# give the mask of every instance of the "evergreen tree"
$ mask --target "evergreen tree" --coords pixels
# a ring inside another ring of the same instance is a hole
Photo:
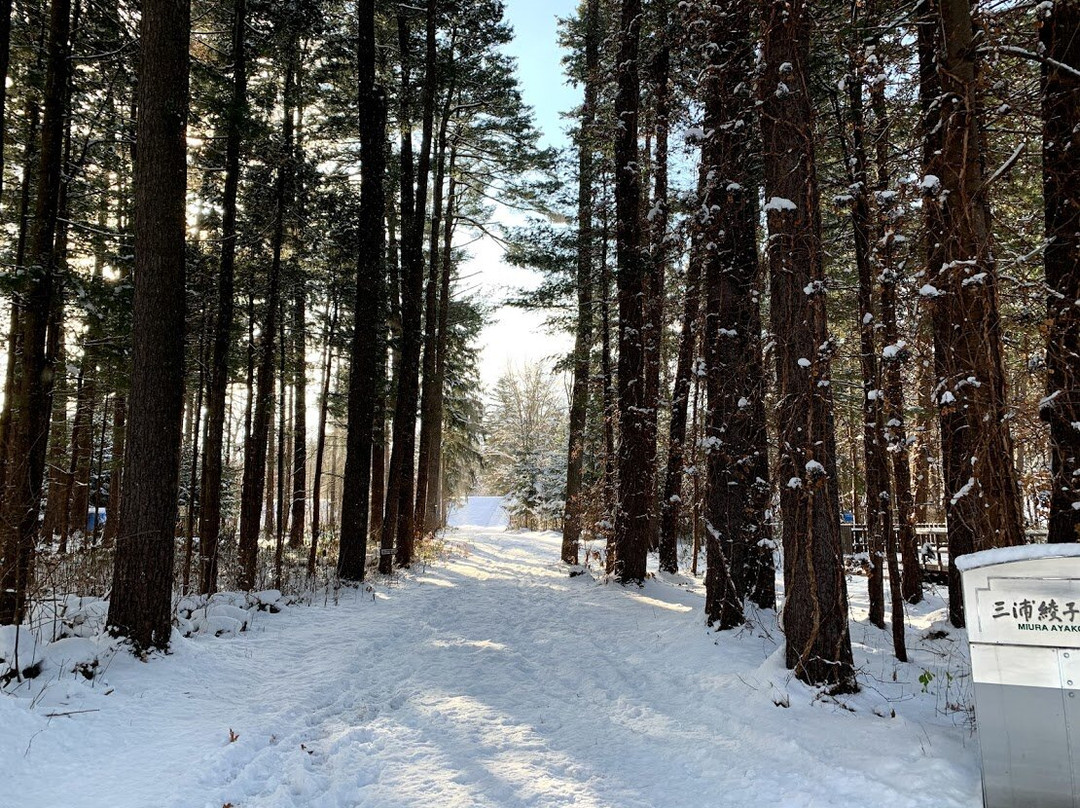
[[[123,500],[108,621],[114,631],[129,638],[137,649],[166,648],[172,631],[172,578],[184,385],[185,271],[186,124],[188,96],[189,5],[185,2],[149,0],[143,3],[140,24],[140,69],[138,87],[137,155],[134,178],[135,292],[131,408],[126,446]]]
[[[769,231],[770,304],[775,347],[780,428],[778,475],[783,533],[785,601],[783,612],[787,664],[803,682],[827,685],[840,693],[856,689],[848,625],[846,584],[840,543],[835,431],[830,373],[832,343],[827,333],[820,213],[814,146],[814,113],[809,79],[810,19],[804,3],[767,0],[762,5],[764,69],[759,80],[766,202]]]

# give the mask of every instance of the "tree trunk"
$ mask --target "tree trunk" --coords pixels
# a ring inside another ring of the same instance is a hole
[[[232,42],[233,81],[231,101],[226,118],[226,147],[225,180],[222,208],[222,239],[219,263],[216,316],[214,322],[212,362],[207,400],[207,415],[202,468],[199,527],[200,545],[200,592],[211,593],[217,590],[218,562],[218,542],[221,525],[221,502],[223,467],[223,440],[229,372],[229,354],[234,315],[234,281],[237,232],[237,200],[242,140],[241,131],[246,114],[246,63],[245,40],[246,16],[245,0],[234,0]]]
[[[764,0],[762,7],[764,30],[764,69],[759,83],[763,136],[766,210],[768,214],[772,328],[775,335],[780,427],[778,460],[785,568],[785,601],[783,613],[787,664],[803,682],[828,686],[836,693],[856,690],[849,633],[847,597],[839,532],[839,507],[830,366],[832,348],[827,332],[819,202],[814,149],[814,115],[808,80],[810,20],[802,0]]]
[[[37,101],[32,97],[27,100],[25,146],[23,152],[23,165],[28,167],[23,173],[20,191],[20,210],[15,259],[15,266],[24,266],[26,250],[32,212],[31,196],[33,171],[28,169],[35,164],[40,110]],[[16,366],[21,350],[21,327],[18,303],[13,301],[10,311],[10,325],[7,346],[7,360],[4,385],[4,404],[0,412],[0,499],[4,490],[6,466],[4,462],[12,417]],[[5,551],[0,538],[0,555]],[[47,530],[46,535],[51,538],[52,532]],[[45,49],[39,48],[39,61],[41,52]],[[66,423],[66,410],[63,417]]]
[[[109,423],[109,406],[111,402],[111,397],[107,395],[102,403],[101,426],[98,443],[98,449],[96,463],[96,482],[93,500],[93,507],[91,511],[94,515],[93,527],[88,536],[91,546],[99,546],[102,533],[102,493],[104,465],[104,461]]]
[[[251,433],[245,445],[245,457],[241,496],[238,587],[249,591],[256,585],[259,527],[267,478],[266,470],[274,387],[275,351],[280,303],[280,282],[285,210],[291,198],[293,164],[293,85],[296,65],[294,55],[288,59],[284,84],[284,107],[281,154],[275,185],[275,210],[272,237],[272,259],[269,272],[265,314],[257,351],[256,374]],[[268,508],[268,519],[273,511]]]
[[[1043,55],[1054,62],[1044,64],[1042,90],[1043,131],[1043,179],[1047,244],[1044,257],[1048,293],[1047,396],[1039,414],[1050,426],[1052,477],[1048,542],[1080,542],[1080,309],[1074,301],[1080,300],[1080,80],[1076,77],[1080,66],[1080,1],[1058,0],[1045,13],[1040,32]]]
[[[441,414],[438,410],[438,382],[436,378],[440,279],[441,260],[439,247],[443,214],[449,122],[455,93],[455,76],[453,65],[456,29],[452,32],[449,47],[450,79],[441,113],[436,152],[435,171],[432,196],[433,208],[430,226],[428,258],[428,275],[426,287],[423,350],[423,384],[420,402],[421,421],[417,468],[416,499],[414,514],[414,535],[419,539],[426,535],[428,506],[433,500],[435,480],[431,473],[437,446],[433,443],[437,420],[441,420]]]
[[[889,579],[891,624],[894,652],[898,660],[907,661],[902,583],[897,555],[897,535],[893,520],[894,489],[890,475],[889,453],[893,450],[894,429],[903,429],[901,420],[890,419],[887,397],[890,386],[882,366],[887,355],[896,360],[903,345],[888,341],[890,334],[895,338],[895,305],[891,313],[892,329],[885,323],[882,363],[878,363],[877,326],[873,308],[874,274],[881,280],[882,298],[889,287],[893,271],[891,265],[892,223],[895,219],[887,193],[888,177],[884,84],[877,55],[876,40],[867,37],[865,29],[860,23],[857,28],[861,43],[874,43],[852,57],[852,73],[849,93],[853,133],[855,196],[852,212],[853,226],[856,233],[857,262],[859,275],[860,357],[864,382],[864,449],[867,471],[868,536],[872,555],[876,545],[882,556],[876,561],[871,554],[872,573],[880,577],[887,568]],[[871,246],[870,189],[865,141],[866,128],[862,95],[866,75],[872,76],[870,90],[877,125],[873,133],[878,164],[877,251]],[[864,247],[868,250],[865,260],[859,259],[858,252]],[[917,554],[911,551],[914,567],[918,570]],[[871,518],[880,540],[871,532]],[[883,591],[880,615],[885,616]],[[883,322],[886,307],[883,299],[881,306]]]
[[[275,569],[280,568],[282,558],[285,524],[288,514],[286,506],[287,475],[288,469],[286,459],[288,455],[289,437],[287,433],[288,411],[288,390],[286,361],[287,355],[287,347],[284,323],[285,317],[284,304],[278,312],[278,380],[277,389],[278,395],[277,416],[276,475],[271,475],[276,481],[276,507],[274,515],[275,561]]]
[[[922,601],[922,572],[915,529],[915,511],[911,480],[910,445],[907,435],[904,386],[901,370],[910,353],[900,336],[897,312],[897,289],[902,276],[893,256],[903,209],[889,194],[891,181],[890,162],[892,158],[889,140],[891,126],[887,112],[884,80],[879,70],[870,88],[871,103],[875,120],[874,133],[878,199],[878,255],[880,287],[882,342],[892,349],[883,353],[881,358],[884,399],[885,441],[891,461],[897,531],[896,540],[902,556],[902,578],[899,584],[903,601],[914,605]],[[895,584],[890,571],[891,587]]]
[[[642,7],[641,0],[623,0],[618,43],[617,93],[615,99],[616,131],[614,147],[616,221],[617,279],[619,311],[618,402],[620,437],[618,448],[618,502],[615,519],[615,573],[620,583],[642,582],[646,574],[646,562],[650,541],[651,476],[648,465],[655,460],[655,435],[649,429],[644,339],[648,266],[642,248],[641,182],[638,141],[638,120],[640,104],[640,84],[638,69]]]
[[[670,573],[678,572],[678,546],[680,519],[683,509],[683,480],[685,468],[685,447],[689,399],[695,362],[698,317],[700,308],[701,277],[703,261],[701,228],[695,228],[686,274],[683,317],[671,404],[667,463],[661,508],[661,525],[659,541],[659,568]],[[704,172],[700,172],[699,199],[704,199]]]
[[[6,105],[8,72],[10,64],[10,42],[11,34],[12,0],[0,0],[0,193],[2,193],[5,162],[4,157],[4,148],[6,144]]]
[[[390,352],[389,335],[398,322],[394,313],[398,308],[398,253],[396,234],[396,206],[391,187],[391,198],[387,199],[384,209],[386,227],[384,272],[376,346],[375,397],[371,467],[369,536],[380,543],[380,563],[382,559],[381,549],[392,549],[392,538],[388,548],[383,545],[384,535],[383,530],[386,501],[387,450],[389,399],[390,391],[396,390],[396,378],[388,382],[387,375]],[[384,143],[384,162],[390,146]],[[395,364],[392,372],[396,374],[397,362],[395,350]],[[386,193],[384,177],[384,198]]]
[[[112,440],[112,456],[110,464],[109,491],[105,525],[102,535],[102,546],[111,548],[115,543],[119,528],[122,498],[123,466],[126,432],[127,398],[125,394],[118,393],[114,396],[113,409]]]
[[[65,525],[61,535],[62,544],[70,536],[86,532],[88,506],[93,444],[93,422],[97,396],[96,369],[91,346],[84,343],[84,353],[80,371],[81,382],[76,399],[76,408],[72,431],[69,479]]]
[[[270,402],[267,406],[269,410],[267,431],[265,484],[264,485],[264,503],[260,510],[262,523],[261,532],[267,536],[274,536],[275,504],[274,495],[275,489],[277,450],[276,451],[278,433],[273,424],[274,398],[273,386],[269,392]],[[256,390],[256,400],[253,406],[253,424],[258,405],[258,394]],[[247,466],[245,455],[245,471]]]
[[[915,430],[917,435],[914,468],[915,489],[913,494],[916,524],[939,520],[942,503],[937,476],[931,466],[931,451],[933,446],[940,446],[934,435],[933,378],[932,361],[926,357],[925,346],[919,345],[916,373],[917,413]],[[921,320],[928,322],[925,311]]]
[[[1012,463],[997,297],[997,276],[993,253],[988,193],[984,173],[984,137],[978,96],[975,33],[968,0],[939,0],[937,23],[939,27],[938,75],[941,85],[941,148],[929,157],[924,185],[929,240],[941,245],[941,262],[930,265],[922,295],[927,299],[934,335],[936,379],[935,396],[939,410],[950,560],[949,580],[950,618],[954,626],[964,626],[961,581],[954,559],[973,551],[1023,544],[1017,481]]]
[[[411,92],[408,73],[408,25],[403,12],[398,17],[402,59],[402,169],[401,173],[402,235],[401,249],[402,271],[402,345],[394,423],[384,535],[391,530],[395,540],[394,562],[401,567],[408,567],[412,562],[414,540],[413,529],[415,479],[416,419],[418,402],[422,336],[421,321],[421,303],[423,292],[423,239],[430,168],[436,84],[436,46],[437,0],[428,0],[426,16],[426,42],[425,71],[422,92],[422,132],[413,188],[411,133],[408,110]]]
[[[754,492],[757,496],[756,511],[760,516],[753,560],[752,576],[749,582],[748,596],[761,609],[776,609],[776,575],[775,542],[770,521],[773,512],[771,507],[772,493],[770,471],[765,388],[768,384],[765,366],[764,347],[760,338],[762,327],[760,304],[751,308],[750,333],[760,335],[755,342],[754,366],[750,377],[761,379],[762,393],[753,402],[751,415],[752,431],[750,442],[754,447],[755,483]],[[760,302],[761,284],[764,279],[759,277],[755,291]]]
[[[611,285],[610,268],[608,264],[608,247],[610,234],[607,194],[602,207],[602,226],[600,240],[601,253],[599,258],[600,270],[601,361],[604,449],[604,471],[602,488],[603,500],[603,511],[602,534],[606,540],[605,569],[608,574],[613,574],[616,557],[615,514],[617,506],[617,461],[615,436],[616,404],[617,394],[612,362]]]
[[[137,157],[134,176],[135,285],[132,383],[125,463],[123,502],[108,623],[118,634],[129,637],[136,649],[166,648],[171,634],[171,604],[184,378],[186,155],[185,124],[188,102],[189,7],[186,0],[143,0],[140,24],[140,65],[138,86]]]
[[[367,548],[374,419],[379,388],[377,381],[381,302],[385,271],[383,261],[385,246],[383,222],[385,207],[384,177],[386,170],[384,145],[387,113],[386,97],[382,87],[375,83],[376,45],[374,0],[364,0],[357,5],[359,30],[357,43],[358,65],[359,130],[361,142],[362,177],[358,259],[356,279],[354,332],[352,341],[346,455],[341,521],[341,547],[338,562],[338,574],[345,580],[360,581],[364,579]]]
[[[660,408],[660,384],[663,348],[665,285],[667,266],[670,261],[668,197],[668,168],[671,103],[671,35],[669,29],[669,0],[654,0],[657,47],[648,70],[654,109],[654,120],[648,129],[655,137],[652,165],[653,173],[653,193],[652,206],[647,215],[649,243],[645,281],[643,351],[645,394],[644,424],[649,448],[649,457],[646,469],[649,476],[647,488],[649,521],[648,544],[650,550],[658,550],[660,525],[657,492],[659,468],[658,445],[658,415]],[[642,190],[647,194],[648,184],[646,179]]]
[[[866,126],[863,99],[864,87],[862,53],[855,49],[849,56],[849,74],[846,78],[851,143],[844,142],[845,163],[849,166],[848,179],[852,189],[851,218],[858,280],[856,326],[859,337],[859,354],[863,394],[861,403],[863,452],[866,479],[866,512],[865,519],[868,556],[868,578],[869,622],[879,628],[885,628],[884,574],[886,543],[892,540],[891,488],[884,436],[883,386],[878,363],[871,238],[871,214],[867,156],[865,144]],[[856,48],[863,46],[863,25],[857,25],[858,41]]]
[[[584,35],[585,39],[584,96],[577,140],[578,170],[576,276],[577,304],[573,375],[568,431],[566,494],[561,551],[561,559],[568,564],[577,564],[585,507],[583,487],[583,470],[590,381],[590,360],[593,338],[593,273],[594,251],[593,222],[594,147],[599,59],[599,0],[589,0],[585,6]]]
[[[405,206],[398,200],[390,200],[386,206],[388,277],[386,288],[386,304],[384,313],[387,319],[385,330],[389,335],[388,345],[381,344],[380,360],[384,363],[391,360],[388,380],[385,365],[383,374],[377,380],[384,386],[376,405],[375,439],[372,452],[373,507],[379,502],[383,506],[372,518],[373,524],[377,522],[378,532],[373,534],[380,538],[379,570],[380,574],[390,574],[393,566],[394,530],[398,494],[391,475],[391,453],[388,449],[387,438],[392,438],[392,425],[388,423],[389,412],[396,409],[396,401],[401,365],[401,242],[398,214]],[[403,169],[407,166],[403,150],[400,163]],[[410,142],[408,168],[412,170]],[[375,491],[375,481],[381,478],[381,484]],[[399,193],[405,185],[399,182]],[[387,143],[386,152],[392,151]]]
[[[745,77],[754,69],[749,25],[752,4],[748,0],[726,12],[712,11],[709,26],[705,110],[706,137],[701,158],[706,175],[704,209],[707,213],[702,239],[707,245],[705,255],[706,323],[704,341],[708,402],[705,436],[707,474],[704,513],[707,564],[705,613],[708,624],[725,630],[744,623],[744,598],[757,578],[758,544],[766,534],[763,526],[769,493],[766,454],[756,415],[765,395],[764,374],[760,364],[759,266],[756,233],[759,218],[752,141],[748,136],[753,124],[755,100]]]
[[[53,0],[50,8],[41,145],[36,185],[37,195],[30,252],[18,294],[18,332],[14,332],[12,397],[4,402],[8,413],[4,433],[3,484],[0,500],[0,624],[19,623],[24,618],[32,555],[37,547],[39,511],[50,422],[53,371],[48,343],[50,324],[58,307],[60,281],[55,251],[61,190],[70,21],[69,0]]]
[[[312,483],[311,541],[308,559],[308,575],[314,577],[316,568],[318,548],[321,531],[321,505],[322,483],[330,389],[333,369],[333,343],[337,329],[338,313],[338,299],[335,291],[336,285],[332,277],[330,286],[332,299],[328,302],[328,326],[325,339],[325,359],[323,363],[322,388],[320,396],[318,430],[316,438],[315,462]]]
[[[67,449],[70,437],[67,413],[69,390],[69,384],[66,374],[60,374],[53,392],[52,421],[50,428],[50,443],[47,466],[48,486],[42,526],[42,532],[46,541],[51,541],[65,531],[70,474],[67,462]],[[58,361],[63,365],[66,352],[62,344]],[[10,386],[5,392],[6,397],[11,395]],[[77,379],[76,392],[81,382]]]
[[[297,279],[297,287],[294,300],[293,321],[294,361],[293,414],[292,490],[289,541],[289,548],[298,549],[303,546],[307,489],[307,413],[306,314],[307,301],[303,277]]]
[[[205,309],[201,321],[198,343],[198,378],[192,410],[193,426],[191,433],[191,462],[189,468],[187,496],[187,511],[185,517],[185,555],[181,591],[185,595],[191,591],[191,577],[196,519],[196,488],[198,484],[199,452],[199,435],[202,425],[202,412],[206,379],[208,318]]]
[[[288,546],[295,551],[303,546],[307,492],[307,353],[306,335],[307,277],[302,261],[302,245],[300,240],[305,214],[306,197],[304,184],[301,179],[297,184],[295,219],[290,235],[293,242],[295,283],[293,319],[293,419],[291,481],[291,510]],[[303,59],[298,63],[296,88],[297,130],[295,141],[295,164],[302,168],[305,164],[303,133],[305,107],[304,102]],[[302,52],[298,36],[296,44],[298,52]]]
[[[451,148],[448,166],[448,173],[450,177],[443,228],[441,287],[439,298],[438,333],[436,348],[436,392],[434,428],[432,451],[429,460],[430,466],[429,477],[434,487],[434,493],[429,496],[425,522],[428,530],[432,531],[442,525],[440,504],[442,493],[442,445],[444,401],[449,336],[448,332],[451,288],[451,277],[453,273],[452,250],[458,185],[455,170],[457,159],[457,146],[455,142]]]

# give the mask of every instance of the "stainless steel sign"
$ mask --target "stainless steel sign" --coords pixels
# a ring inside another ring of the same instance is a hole
[[[1080,575],[1080,545],[1035,545],[970,554],[955,561],[962,574],[975,697],[975,711],[983,764],[984,808],[1080,808]]]
[[[970,642],[1064,646],[1080,648],[1080,579],[1068,578],[1035,580],[994,575],[987,577],[987,586],[975,588],[975,613],[968,616]]]

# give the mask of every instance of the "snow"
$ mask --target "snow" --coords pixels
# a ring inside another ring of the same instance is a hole
[[[933,298],[943,294],[939,289],[930,284],[924,284],[919,291],[920,296]]]
[[[805,368],[809,368],[812,364],[809,359],[805,358],[799,358],[796,363],[801,367]]]
[[[1080,557],[1080,545],[1073,543],[1065,544],[1034,544],[985,550],[956,557],[955,565],[959,570],[964,571],[997,564],[1046,558],[1061,558]]]
[[[940,594],[911,609],[908,641],[913,663],[896,663],[889,650],[889,633],[867,625],[865,578],[851,577],[852,641],[863,692],[838,699],[798,683],[784,667],[782,637],[773,612],[751,610],[747,627],[719,634],[704,627],[702,579],[661,573],[640,588],[609,583],[594,569],[572,578],[559,560],[560,535],[508,532],[500,526],[448,531],[454,554],[425,568],[340,591],[340,602],[254,613],[249,630],[234,637],[175,637],[171,654],[140,661],[125,653],[105,656],[93,680],[57,669],[0,697],[0,758],[5,808],[161,806],[165,808],[238,807],[498,808],[750,806],[956,808],[980,803],[978,749],[966,708],[971,688],[964,632],[948,629]],[[473,498],[454,515],[463,523],[498,518],[498,498]]]
[[[447,520],[449,525],[456,528],[469,527],[491,528],[506,527],[509,523],[509,517],[504,508],[503,498],[496,496],[474,496],[468,498],[467,502],[450,509]]]
[[[950,505],[955,506],[962,498],[966,496],[974,489],[976,482],[975,478],[971,477],[950,499]]]
[[[764,211],[783,211],[788,210],[793,211],[797,209],[796,203],[788,199],[774,196],[767,201],[764,207]]]
[[[1049,409],[1055,400],[1057,398],[1062,394],[1062,390],[1057,390],[1040,400],[1038,404],[1038,408],[1041,412]]]
[[[897,343],[885,346],[882,351],[882,357],[887,360],[896,359],[906,347],[906,341],[899,339]]]

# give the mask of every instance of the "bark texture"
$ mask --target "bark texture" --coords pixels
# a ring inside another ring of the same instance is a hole
[[[561,559],[568,564],[577,564],[585,509],[583,498],[583,475],[593,333],[594,231],[593,225],[594,185],[594,131],[596,115],[599,56],[599,0],[588,0],[585,7],[584,34],[585,65],[584,94],[576,146],[578,153],[577,241],[576,270],[577,311],[567,459],[566,498],[561,549]]]
[[[1075,0],[1057,0],[1047,12],[1039,35],[1044,55],[1054,61],[1043,66],[1043,179],[1047,244],[1044,255],[1048,291],[1047,398],[1040,415],[1050,424],[1052,484],[1048,541],[1058,543],[1080,541],[1080,307],[1076,303],[1080,298],[1080,77],[1080,3]]]
[[[53,0],[49,12],[45,86],[33,227],[24,268],[25,276],[14,310],[12,340],[9,365],[12,369],[11,397],[5,400],[6,416],[3,431],[3,486],[0,492],[0,624],[20,623],[24,615],[31,563],[38,537],[38,518],[49,432],[55,351],[50,350],[50,325],[56,321],[60,305],[60,280],[56,241],[62,182],[65,104],[68,68],[68,46],[71,13],[69,0]],[[52,344],[58,345],[57,328],[52,327]]]
[[[762,6],[764,68],[759,84],[763,138],[766,210],[768,218],[772,329],[775,334],[779,421],[778,461],[783,529],[785,600],[783,615],[787,664],[802,681],[845,692],[856,689],[849,634],[847,599],[839,532],[839,506],[830,368],[832,348],[827,331],[819,201],[814,148],[814,115],[808,80],[810,24],[807,7],[801,0],[765,0]]]
[[[618,40],[617,94],[615,100],[616,128],[614,148],[615,171],[616,248],[619,320],[618,339],[618,408],[620,435],[617,452],[618,478],[618,501],[615,517],[615,548],[614,571],[620,583],[641,582],[645,579],[647,554],[649,550],[653,475],[649,471],[649,463],[655,461],[655,433],[650,444],[644,340],[645,324],[647,260],[642,248],[642,188],[638,141],[638,123],[640,103],[640,81],[638,73],[642,5],[640,0],[623,0]]]
[[[166,648],[171,634],[171,604],[184,385],[186,148],[185,129],[188,101],[189,3],[183,0],[144,0],[140,25],[140,65],[138,86],[137,155],[134,174],[135,285],[132,383],[125,458],[124,488],[108,622],[113,631],[129,638],[137,649]]]
[[[207,398],[207,413],[200,492],[199,533],[200,539],[199,588],[202,593],[216,592],[218,569],[218,541],[221,525],[221,493],[223,469],[223,445],[229,366],[229,350],[234,318],[234,279],[237,232],[237,198],[240,173],[241,131],[246,111],[246,57],[245,44],[246,10],[245,0],[234,0],[232,40],[232,96],[226,120],[226,151],[224,192],[222,202],[222,239],[218,273],[217,305],[214,323],[212,356]]]
[[[709,14],[709,65],[706,79],[704,165],[706,173],[704,253],[706,300],[705,356],[708,403],[705,435],[706,459],[705,543],[708,566],[706,577],[706,621],[724,630],[744,622],[743,601],[755,578],[759,542],[764,539],[765,508],[769,494],[764,424],[758,417],[765,393],[765,375],[760,364],[759,266],[756,237],[758,210],[755,143],[748,135],[753,129],[755,100],[752,88],[744,79],[754,70],[750,32],[751,2],[743,0],[738,4],[712,7]]]
[[[341,524],[341,546],[337,570],[344,580],[360,581],[364,580],[368,533],[374,417],[379,386],[376,380],[378,357],[382,289],[384,285],[384,238],[383,218],[385,206],[384,178],[386,165],[384,147],[387,110],[385,93],[375,82],[376,46],[374,0],[358,2],[358,86],[362,171],[361,183],[360,240],[356,276],[355,315],[351,357],[346,448]]]
[[[965,625],[960,578],[954,562],[959,556],[979,550],[1023,543],[1018,487],[1007,420],[1007,408],[989,202],[984,169],[984,134],[981,127],[974,25],[968,0],[939,0],[937,18],[941,148],[929,156],[924,185],[929,239],[941,247],[927,271],[927,283],[921,291],[929,306],[933,332],[936,379],[934,398],[939,412],[950,562],[949,581],[950,619],[955,626]]]

